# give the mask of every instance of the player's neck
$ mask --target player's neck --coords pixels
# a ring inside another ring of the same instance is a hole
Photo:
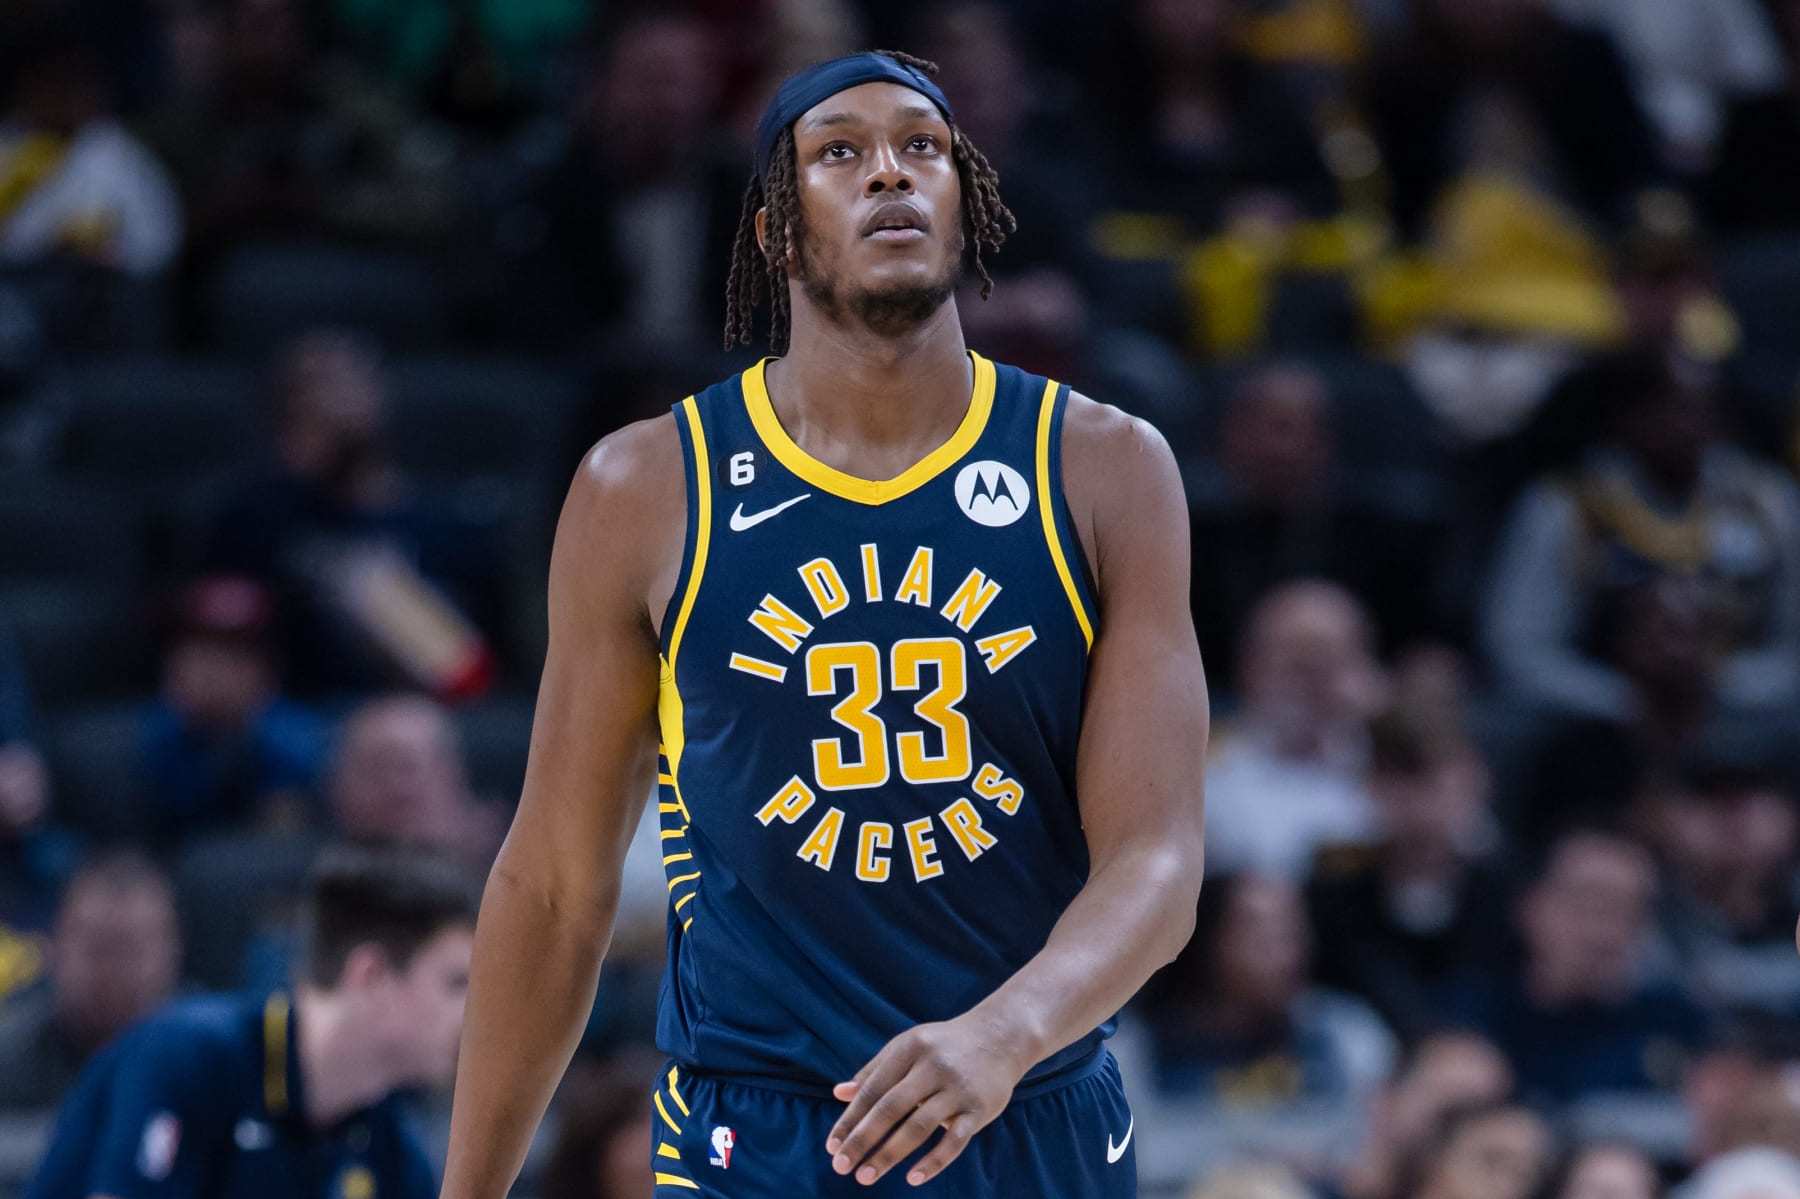
[[[363,1036],[363,1028],[339,997],[327,991],[302,986],[296,993],[298,1052],[305,1103],[305,1119],[312,1127],[323,1128],[383,1099],[396,1085],[384,1063],[384,1055]]]
[[[896,337],[881,336],[865,328],[831,322],[797,302],[786,355],[769,365],[766,376],[772,402],[789,435],[811,453],[818,445],[927,453],[951,435],[966,412],[971,394],[972,372],[954,299],[918,327]]]

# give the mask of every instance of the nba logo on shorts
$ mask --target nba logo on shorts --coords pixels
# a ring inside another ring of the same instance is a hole
[[[716,1126],[712,1129],[710,1139],[713,1153],[709,1160],[712,1165],[728,1169],[735,1140],[735,1132],[727,1126]]]

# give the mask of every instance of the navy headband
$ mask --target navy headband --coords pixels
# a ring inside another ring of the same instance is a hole
[[[755,163],[758,181],[766,180],[774,145],[780,135],[801,115],[830,96],[859,85],[872,82],[892,82],[916,91],[930,99],[949,123],[954,124],[951,108],[941,89],[922,72],[883,54],[867,51],[817,64],[787,79],[778,90],[759,121],[756,134]]]

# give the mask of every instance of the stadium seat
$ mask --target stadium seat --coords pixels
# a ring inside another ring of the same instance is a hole
[[[56,1114],[54,1110],[32,1111],[0,1113],[0,1196],[22,1195],[49,1143]]]
[[[390,350],[431,348],[448,342],[450,319],[448,295],[432,263],[416,255],[330,244],[273,242],[241,245],[225,256],[205,286],[206,323],[215,347],[234,354],[265,357],[294,335],[319,327],[344,328],[373,338]]]
[[[1752,348],[1788,350],[1793,346],[1796,314],[1800,314],[1800,236],[1775,235],[1745,239],[1724,247],[1716,257],[1724,291],[1742,326],[1746,342]]]
[[[135,356],[100,360],[68,371],[61,382],[71,398],[58,461],[62,469],[77,477],[131,490],[161,489],[244,464],[261,442],[257,378],[249,369],[206,360]]]
[[[534,484],[540,481],[580,401],[579,389],[567,376],[514,361],[441,358],[397,359],[389,363],[390,396],[389,443],[400,467],[427,483],[486,478]]]
[[[315,836],[244,833],[204,838],[185,845],[173,868],[184,937],[186,977],[203,986],[227,990],[244,985],[245,954],[259,934],[281,937],[302,902],[308,872],[321,844]]]
[[[36,700],[46,709],[66,708],[80,703],[109,698],[147,688],[149,656],[138,609],[128,587],[64,580],[18,583],[8,578],[0,587],[0,619],[14,630]]]
[[[457,711],[456,719],[473,789],[481,799],[516,803],[523,782],[535,703],[529,695],[514,697],[497,697]]]
[[[141,737],[144,709],[142,700],[133,699],[75,710],[50,722],[47,752],[56,780],[55,802],[59,819],[102,843],[142,835],[149,825],[143,802]]]
[[[49,477],[12,476],[0,482],[0,576],[10,584],[57,579],[93,579],[116,582],[138,578],[141,567],[141,526],[135,508],[102,491]]]

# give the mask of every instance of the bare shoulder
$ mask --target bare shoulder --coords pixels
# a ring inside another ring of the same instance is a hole
[[[1063,418],[1062,453],[1065,492],[1084,546],[1102,584],[1110,549],[1127,526],[1185,523],[1185,500],[1178,467],[1166,439],[1147,421],[1072,391]]]
[[[613,583],[641,602],[645,612],[659,612],[673,583],[683,548],[686,513],[685,475],[679,434],[672,413],[636,422],[607,435],[586,451],[570,485],[558,527],[552,586],[558,573],[579,573],[586,588],[614,590]]]

